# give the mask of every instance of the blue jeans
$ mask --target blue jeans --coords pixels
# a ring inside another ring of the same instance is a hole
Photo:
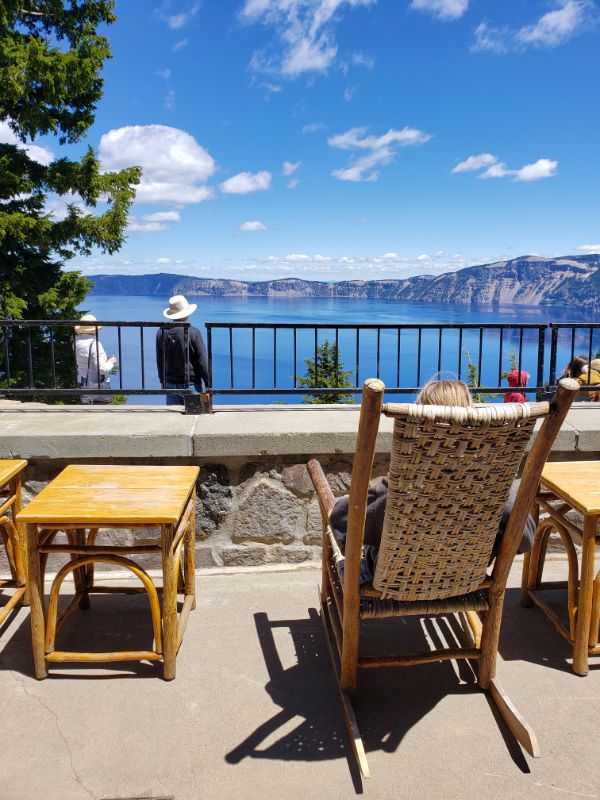
[[[182,390],[189,389],[194,394],[199,394],[202,390],[200,385],[195,385],[191,384],[186,387],[185,384],[181,383],[166,382],[163,388],[170,389],[178,389]],[[172,394],[166,394],[166,403],[168,406],[175,405],[183,405],[184,400],[182,395]]]

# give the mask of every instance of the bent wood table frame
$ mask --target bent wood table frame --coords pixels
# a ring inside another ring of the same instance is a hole
[[[573,646],[573,671],[583,677],[589,673],[589,655],[600,655],[599,635],[600,623],[600,570],[594,579],[596,547],[600,542],[597,523],[600,516],[600,461],[582,462],[553,462],[545,466],[540,479],[540,488],[536,497],[537,508],[546,515],[537,526],[533,550],[524,558],[522,585],[522,605],[528,607],[536,605],[543,611],[566,641]],[[549,537],[553,529],[558,533],[568,555],[568,581],[541,581]],[[557,614],[538,594],[541,590],[566,588],[569,628],[565,626]],[[580,575],[575,543],[582,547]],[[581,528],[573,511],[577,512],[584,518]]]
[[[66,468],[19,514],[19,522],[25,524],[33,649],[36,678],[46,678],[48,664],[60,662],[107,662],[137,660],[163,660],[165,681],[175,678],[176,659],[190,612],[195,606],[195,485],[200,470],[196,467],[178,467],[74,465]],[[105,652],[69,652],[55,649],[56,633],[77,606],[84,609],[89,607],[91,593],[130,592],[146,592],[149,600],[155,646],[149,650]],[[107,527],[121,529],[159,528],[161,543],[130,546],[96,544],[99,529]],[[129,569],[141,582],[143,587],[95,586],[94,567],[95,562],[105,562]],[[143,553],[159,553],[162,559],[163,589],[156,587],[148,574],[130,557]],[[44,576],[48,556],[52,553],[64,553],[71,559],[59,570],[52,583],[47,610],[44,598]],[[58,610],[59,593],[63,580],[73,572],[75,594],[59,615]],[[54,544],[55,535],[61,531],[66,534],[67,543]],[[177,614],[177,591],[184,595],[181,613]],[[162,591],[162,605],[158,600]]]
[[[22,507],[21,474],[28,462],[19,458],[14,460],[0,460],[0,511],[0,531],[6,551],[11,578],[7,579],[0,579],[0,587],[16,589],[0,612],[0,624],[1,626],[20,601],[25,605],[27,603],[24,558],[25,548],[24,544],[22,526],[15,520]],[[8,489],[8,496],[3,495]]]

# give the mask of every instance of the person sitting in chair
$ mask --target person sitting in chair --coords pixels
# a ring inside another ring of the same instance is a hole
[[[388,477],[383,477],[369,487],[364,532],[363,558],[361,562],[361,583],[372,583],[383,530],[388,488]],[[424,405],[456,406],[467,407],[474,405],[468,386],[460,380],[442,380],[432,379],[423,388],[414,402]],[[344,551],[348,523],[349,505],[349,496],[346,495],[338,499],[329,517],[330,526],[342,551]],[[515,491],[511,490],[504,509],[497,536],[493,546],[490,562],[495,558],[516,499]],[[533,546],[536,525],[533,517],[529,514],[518,551],[520,553],[528,552]]]

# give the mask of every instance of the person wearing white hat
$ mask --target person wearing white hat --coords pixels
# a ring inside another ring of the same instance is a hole
[[[116,358],[112,355],[109,359],[98,337],[98,332],[102,329],[101,325],[94,324],[98,321],[93,314],[85,314],[80,319],[80,323],[86,323],[75,326],[75,351],[77,370],[77,380],[79,388],[99,389],[110,389],[110,376],[116,364]],[[82,395],[81,400],[82,404],[106,403],[108,399],[98,395]]]
[[[188,329],[188,352],[185,353],[184,325],[174,325],[171,327],[161,328],[157,331],[156,344],[156,355],[158,374],[162,389],[189,389],[193,392],[201,392],[203,383],[208,385],[208,360],[206,347],[200,331],[195,327],[190,325]],[[197,309],[197,304],[190,304],[183,295],[176,295],[170,298],[168,307],[164,310],[163,315],[166,319],[176,322],[187,322],[189,318]],[[178,405],[183,403],[182,395],[166,394],[167,405]],[[189,380],[186,384],[186,361]]]

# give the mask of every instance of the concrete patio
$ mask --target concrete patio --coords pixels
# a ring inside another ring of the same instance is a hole
[[[42,683],[33,678],[28,614],[22,609],[0,633],[0,706],[2,710],[0,793],[1,800],[82,800],[110,798],[171,798],[175,800],[281,798],[340,798],[363,792],[367,798],[525,798],[600,798],[597,721],[600,717],[600,659],[592,659],[590,674],[583,679],[570,672],[570,649],[539,610],[519,607],[520,565],[513,566],[506,603],[498,675],[506,690],[538,735],[542,758],[533,760],[523,754],[475,684],[469,664],[448,662],[412,668],[371,672],[362,677],[357,708],[373,777],[362,784],[353,765],[318,615],[316,587],[320,576],[318,569],[199,573],[199,603],[192,614],[178,660],[176,681],[164,683],[161,664],[66,665]],[[96,595],[90,611],[74,613],[60,635],[72,649],[131,649],[151,637],[145,597]],[[435,625],[417,620],[394,620],[394,626],[407,649],[448,635],[451,626],[442,619]],[[560,559],[548,561],[545,578],[562,578],[567,565]],[[377,623],[386,638],[390,621]]]

